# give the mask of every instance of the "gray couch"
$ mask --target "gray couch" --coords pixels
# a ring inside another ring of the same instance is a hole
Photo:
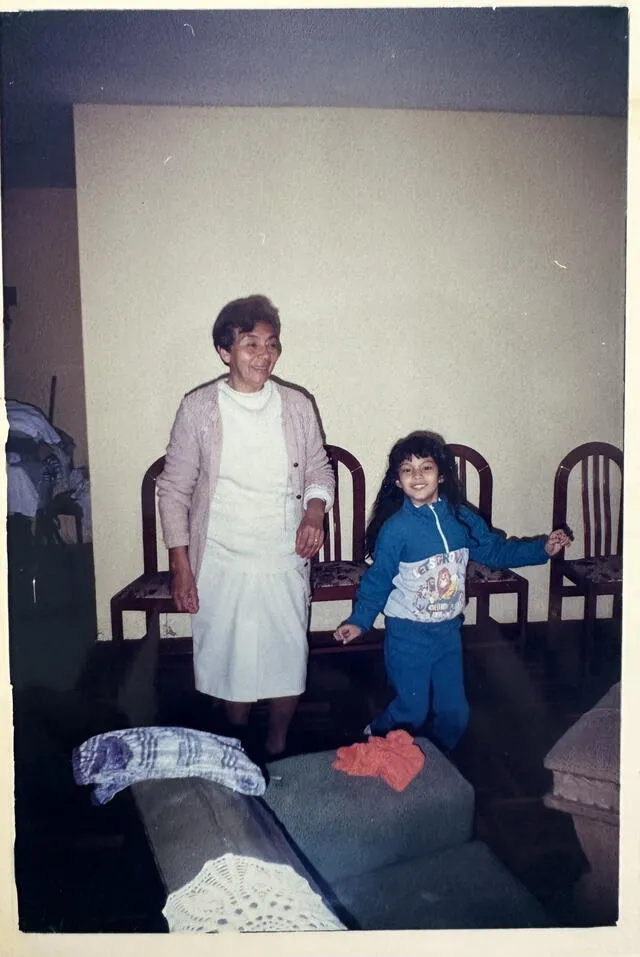
[[[620,727],[620,685],[616,684],[566,732],[546,756],[544,764],[553,774],[552,789],[544,798],[547,806],[571,815],[577,835],[589,864],[589,869],[576,885],[574,899],[577,914],[588,924],[610,924],[616,922],[618,907],[619,799]]]
[[[543,909],[482,842],[473,839],[474,794],[471,786],[428,740],[420,738],[417,742],[427,757],[422,772],[399,794],[378,778],[348,776],[332,768],[335,751],[290,757],[269,765],[269,783],[264,799],[249,798],[199,779],[140,782],[132,788],[166,891],[171,892],[191,880],[207,860],[229,852],[289,865],[308,880],[348,929],[376,930],[393,929],[544,927],[551,923]]]

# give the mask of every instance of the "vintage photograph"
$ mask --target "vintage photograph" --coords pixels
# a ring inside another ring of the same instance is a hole
[[[19,931],[24,935],[144,935],[312,932],[328,940],[355,932],[615,928],[619,919],[619,861],[623,507],[627,245],[629,10],[621,5],[17,11],[0,15],[2,227],[6,433],[8,632],[14,760],[14,872]]]

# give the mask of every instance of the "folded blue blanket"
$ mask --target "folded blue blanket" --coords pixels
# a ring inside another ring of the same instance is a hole
[[[72,759],[74,779],[78,785],[94,784],[91,800],[95,804],[105,804],[119,791],[141,780],[189,777],[201,777],[247,795],[258,796],[264,793],[266,784],[260,769],[247,757],[237,739],[216,735],[181,727],[140,727],[99,734],[89,739],[73,750]]]

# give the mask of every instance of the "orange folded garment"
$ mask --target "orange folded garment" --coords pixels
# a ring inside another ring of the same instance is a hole
[[[337,756],[332,765],[336,769],[355,776],[378,776],[398,792],[403,791],[424,766],[425,756],[415,743],[413,738],[404,730],[396,730],[388,733],[385,738],[373,736],[365,743],[358,743],[337,749]]]

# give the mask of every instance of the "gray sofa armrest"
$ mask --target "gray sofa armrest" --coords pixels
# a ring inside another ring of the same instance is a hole
[[[591,816],[609,820],[617,817],[619,810],[620,713],[620,686],[616,684],[560,738],[544,759],[544,766],[553,773],[553,788],[548,800],[550,804],[564,810],[581,805],[590,810]]]
[[[142,781],[132,786],[131,790],[162,880],[168,894],[184,886],[198,874],[206,862],[228,853],[257,858],[267,862],[288,865],[309,882],[315,892],[326,898],[325,894],[293,849],[271,814],[259,798],[247,796],[199,778]]]
[[[553,774],[552,791],[544,796],[544,803],[548,807],[571,815],[576,834],[589,864],[589,870],[581,876],[574,889],[574,904],[583,921],[590,925],[615,923],[618,911],[619,791],[620,719],[620,685],[616,684],[560,738],[545,758],[544,764]]]

